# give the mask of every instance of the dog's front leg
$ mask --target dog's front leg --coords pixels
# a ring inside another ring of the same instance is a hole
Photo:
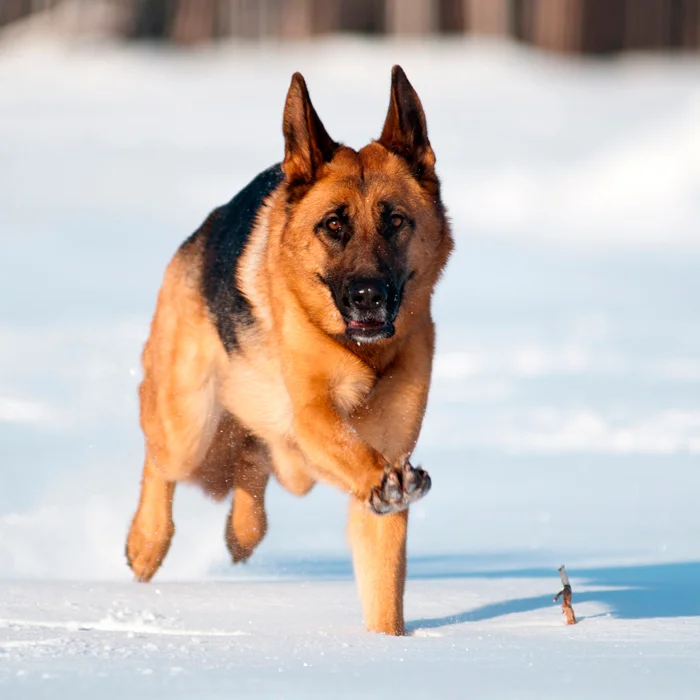
[[[302,365],[297,364],[287,380],[295,411],[294,427],[296,440],[320,478],[352,494],[349,532],[357,581],[367,629],[398,636],[404,633],[403,599],[406,571],[406,536],[409,504],[427,493],[431,482],[426,473],[411,466],[407,459],[415,444],[425,409],[432,357],[432,324],[410,341],[373,390],[370,399],[347,420],[339,413],[332,390],[337,384],[330,371],[324,372],[324,355]]]
[[[372,496],[381,486],[386,472],[391,466],[382,454],[361,439],[333,404],[333,399],[321,379],[310,386],[296,401],[294,420],[294,431],[296,440],[318,478],[351,494],[368,507]]]
[[[403,602],[406,562],[405,548],[408,504],[425,494],[430,484],[429,478],[421,469],[413,469],[404,458],[392,463],[360,437],[341,416],[328,405],[312,402],[300,414],[295,425],[297,440],[322,479],[351,493],[350,537],[353,551],[354,564],[366,625],[369,630],[398,636],[404,633]]]
[[[408,510],[382,515],[374,514],[355,499],[351,499],[348,533],[352,548],[354,568],[366,626],[370,630],[392,635],[402,635],[404,631],[403,601],[406,573],[406,545]],[[406,346],[377,384],[366,406],[352,417],[352,424],[360,436],[392,461],[406,459],[413,449],[417,440],[426,406],[431,370],[433,350],[433,323],[427,323]]]
[[[370,631],[391,635],[404,635],[403,601],[406,575],[406,541],[408,517],[408,509],[387,515],[377,515],[370,511],[354,497],[350,503],[350,509],[348,533],[352,549],[354,570],[366,628]]]
[[[316,477],[347,492],[376,512],[383,514],[402,510],[426,493],[429,487],[429,479],[423,470],[414,470],[399,453],[392,451],[388,459],[374,442],[364,439],[346,417],[353,409],[365,403],[375,381],[374,372],[357,357],[333,344],[312,344],[287,345],[284,352],[284,376],[293,408],[293,429],[295,442],[305,455]]]

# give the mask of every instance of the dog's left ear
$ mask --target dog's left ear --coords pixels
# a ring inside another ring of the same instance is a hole
[[[303,76],[298,72],[293,75],[286,99],[283,122],[283,132],[285,140],[285,156],[282,167],[291,188],[311,184],[315,178],[320,167],[331,160],[339,146],[328,134],[314,108]]]
[[[415,177],[422,183],[428,185],[436,183],[434,168],[436,159],[428,138],[425,116],[420,99],[400,66],[396,64],[392,69],[392,78],[389,110],[378,142],[390,151],[402,157],[408,164]]]

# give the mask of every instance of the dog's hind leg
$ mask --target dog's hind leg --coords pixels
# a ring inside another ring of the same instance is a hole
[[[167,554],[174,531],[172,508],[176,482],[188,479],[203,460],[217,424],[217,408],[211,392],[204,388],[178,395],[170,394],[167,401],[162,401],[158,411],[151,413],[148,399],[143,395],[150,390],[147,379],[142,385],[142,423],[146,437],[146,454],[138,509],[132,522],[127,542],[127,559],[138,581],[148,581],[155,574]]]
[[[143,472],[139,505],[128,535],[126,551],[127,560],[137,580],[142,582],[149,581],[161,565],[168,551],[174,531],[172,515],[172,505],[175,487],[175,482],[166,480],[161,470],[156,467],[151,459],[147,458]]]
[[[233,500],[226,526],[225,539],[234,563],[247,560],[266,533],[267,523],[264,498],[270,472],[270,455],[264,444],[254,436],[229,412],[224,411],[205,458],[187,480],[197,484],[210,496],[216,500],[223,500],[233,489]]]
[[[267,519],[265,509],[265,493],[270,474],[270,460],[269,453],[265,445],[251,436],[239,454],[233,472],[233,484],[234,490],[232,504],[226,528],[226,543],[234,563],[246,561],[267,533]]]
[[[155,574],[168,551],[173,533],[172,504],[176,481],[186,480],[203,461],[219,424],[223,410],[218,403],[216,371],[218,353],[224,352],[206,313],[192,270],[192,260],[180,251],[169,265],[160,294],[149,337],[143,352],[144,379],[140,387],[141,423],[145,438],[146,454],[138,509],[133,519],[127,541],[127,559],[138,581],[148,581]]]

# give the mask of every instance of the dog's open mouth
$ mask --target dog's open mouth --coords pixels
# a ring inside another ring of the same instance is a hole
[[[352,320],[347,322],[348,329],[359,330],[378,330],[389,324],[383,321],[354,321]]]
[[[393,336],[395,331],[393,323],[386,321],[366,321],[348,320],[346,323],[346,334],[348,338],[357,342],[375,342]]]

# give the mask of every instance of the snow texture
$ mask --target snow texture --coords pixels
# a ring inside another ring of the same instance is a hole
[[[458,698],[696,698],[700,680],[700,468],[700,64],[697,60],[634,58],[606,63],[555,60],[508,46],[465,43],[367,43],[338,39],[309,45],[228,46],[179,54],[164,49],[29,42],[5,45],[0,61],[0,426],[0,698],[383,698],[391,696]],[[433,491],[412,509],[407,615],[411,637],[393,639],[364,633],[344,536],[345,498],[324,485],[302,500],[271,487],[268,536],[248,566],[231,568],[222,537],[227,508],[186,487],[177,491],[174,546],[153,585],[133,585],[123,557],[126,529],[136,504],[143,445],[136,421],[139,357],[165,263],[206,214],[282,155],[281,110],[290,74],[301,69],[330,135],[358,147],[379,133],[388,100],[390,66],[401,62],[423,100],[457,242],[456,254],[435,298],[438,345],[430,403],[416,457],[432,474]],[[566,627],[553,600],[562,562],[570,573],[579,625]]]

